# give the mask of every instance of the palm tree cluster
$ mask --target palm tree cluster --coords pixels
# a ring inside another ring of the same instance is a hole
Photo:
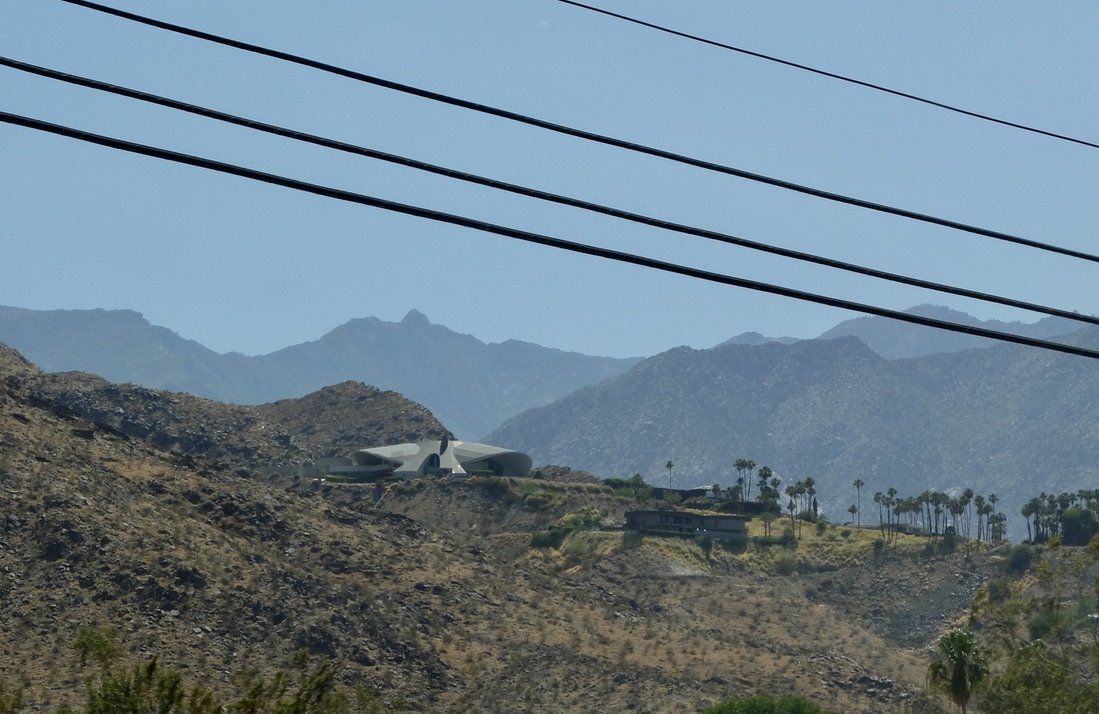
[[[794,524],[795,514],[799,516],[802,521],[815,521],[818,514],[818,506],[816,496],[815,479],[807,478],[788,485],[785,489],[785,493],[788,497],[787,508],[791,521],[791,528]]]
[[[901,531],[926,533],[935,536],[953,533],[969,538],[974,537],[979,541],[1002,542],[1005,533],[1006,514],[997,511],[998,496],[990,493],[987,498],[966,487],[958,496],[934,490],[926,490],[916,496],[901,497],[895,488],[890,488],[885,492],[876,492],[872,499],[878,505],[880,526],[883,536]],[[855,487],[861,490],[862,483]]]
[[[734,463],[734,467],[738,475],[735,483],[731,489],[731,500],[741,503],[747,500],[751,500],[751,491],[753,475],[756,465],[755,461],[745,458],[738,458]]]
[[[1041,543],[1053,536],[1060,536],[1065,543],[1071,545],[1084,545],[1099,531],[1099,489],[1083,489],[1074,493],[1066,492],[1056,495],[1043,493],[1030,499],[1020,511],[1026,520],[1028,532],[1028,540],[1035,543]]]

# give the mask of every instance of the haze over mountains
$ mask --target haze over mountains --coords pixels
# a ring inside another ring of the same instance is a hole
[[[1017,519],[1022,502],[1039,493],[1093,487],[1099,474],[1099,367],[1093,360],[1011,345],[887,361],[853,337],[754,346],[728,345],[706,350],[678,349],[650,358],[623,375],[582,390],[551,405],[515,417],[487,438],[533,454],[536,462],[564,463],[609,477],[641,473],[653,483],[664,483],[666,461],[674,462],[673,482],[683,487],[735,481],[734,460],[743,456],[772,467],[786,484],[808,477],[815,478],[822,503],[835,518],[855,501],[854,478],[865,481],[864,496],[893,487],[908,496],[929,489],[971,488],[1000,495],[1003,509]],[[1065,339],[1094,348],[1099,346],[1099,330],[1085,329]]]
[[[486,434],[509,417],[531,407],[545,405],[580,388],[620,373],[640,360],[597,357],[562,351],[515,340],[489,344],[429,322],[425,316],[413,309],[399,324],[368,317],[349,321],[312,342],[301,343],[263,356],[218,353],[162,327],[152,325],[137,312],[125,310],[63,310],[39,311],[0,306],[0,341],[13,347],[45,371],[89,371],[114,382],[127,382],[239,404],[256,404],[299,397],[329,385],[354,380],[392,390],[426,406],[459,438],[473,439]]]
[[[868,317],[845,321],[813,341],[744,334],[706,351],[680,347],[641,361],[592,357],[515,341],[490,345],[435,324],[414,310],[398,324],[371,318],[352,320],[318,339],[258,357],[215,353],[129,311],[38,311],[0,307],[0,338],[49,371],[85,369],[117,382],[131,382],[245,404],[297,396],[350,379],[398,392],[424,405],[458,438],[479,438],[529,452],[537,463],[556,463],[610,477],[640,473],[655,483],[667,478],[664,463],[674,461],[673,481],[686,486],[733,481],[732,461],[742,456],[770,466],[787,481],[813,476],[826,508],[843,511],[851,501],[850,482],[861,477],[869,493],[894,487],[905,493],[964,486],[998,494],[1009,512],[1038,491],[1062,491],[1094,484],[1099,458],[1099,372],[1090,360]],[[945,308],[921,305],[910,312],[1006,331],[1097,344],[1099,332],[1053,317],[1032,324],[983,322]]]

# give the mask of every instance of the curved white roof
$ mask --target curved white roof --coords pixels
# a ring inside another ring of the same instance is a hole
[[[497,475],[516,476],[528,476],[532,466],[532,458],[523,453],[480,443],[444,439],[423,441],[363,449],[356,452],[353,457],[355,465],[406,478],[431,474],[472,474],[486,472]]]

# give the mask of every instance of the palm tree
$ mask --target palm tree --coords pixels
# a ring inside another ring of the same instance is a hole
[[[672,472],[674,468],[674,463],[670,460],[668,460],[665,465],[665,469],[667,470],[668,474],[668,488],[671,489],[672,485]]]
[[[929,665],[928,676],[930,684],[943,688],[963,714],[966,714],[968,704],[974,688],[978,684],[986,677],[987,671],[984,655],[972,633],[956,629],[939,637],[936,659]]]
[[[740,477],[744,482],[744,500],[750,500],[752,483],[752,473],[756,465],[754,461],[744,458],[739,458],[734,462],[734,467]]]
[[[856,489],[857,493],[857,505],[858,511],[857,524],[857,528],[861,528],[861,487],[866,484],[862,480],[857,478],[853,483],[853,485]]]

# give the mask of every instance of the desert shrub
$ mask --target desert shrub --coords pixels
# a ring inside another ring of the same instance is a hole
[[[524,496],[523,501],[523,505],[527,508],[534,511],[549,511],[562,502],[558,495],[546,492],[538,492]]]
[[[828,712],[810,701],[798,696],[785,696],[757,695],[750,697],[726,701],[705,710],[701,714],[828,714]]]
[[[1077,666],[1064,654],[1039,642],[1026,644],[1015,652],[1005,670],[992,678],[982,692],[980,699],[981,711],[998,712],[1010,712],[1014,714],[1078,714],[1097,711],[1096,704],[1099,700],[1099,683],[1081,677]]]
[[[488,497],[501,500],[506,503],[510,503],[519,497],[513,489],[513,482],[508,479],[498,476],[476,476],[469,479],[467,483],[478,488]]]
[[[652,487],[645,483],[640,474],[636,474],[629,479],[617,478],[608,478],[603,481],[609,487],[618,495],[626,496],[644,500],[650,498],[652,494]]]
[[[849,529],[845,528],[840,531],[840,533],[841,537],[846,539],[850,537],[852,531]]]
[[[875,556],[880,556],[884,553],[886,546],[886,541],[881,538],[876,538],[873,542],[873,551]]]
[[[1012,550],[1008,558],[1006,565],[1007,572],[1016,575],[1021,574],[1027,570],[1034,558],[1034,547],[1020,544],[1015,546]]]
[[[565,556],[566,560],[569,564],[575,564],[581,561],[594,551],[594,545],[589,541],[582,537],[575,537],[566,541],[561,548],[561,553]]]
[[[797,570],[798,562],[797,557],[790,553],[782,553],[776,557],[773,566],[776,573],[780,575],[786,576],[794,574]]]
[[[117,631],[111,627],[94,628],[90,627],[79,627],[74,645],[79,657],[80,664],[84,666],[90,662],[105,670],[111,668],[122,655],[123,651],[117,639]]]
[[[562,517],[559,521],[559,525],[564,528],[571,530],[576,530],[584,528],[589,528],[598,524],[604,516],[604,513],[594,508],[587,508],[577,511],[571,512]]]
[[[1028,629],[1031,640],[1046,639],[1053,639],[1072,630],[1075,618],[1067,611],[1055,607],[1040,611],[1032,616],[1028,624]]]
[[[696,541],[706,557],[709,558],[711,554],[713,546],[713,540],[712,536],[705,534],[700,534],[695,536]]]
[[[815,525],[815,532],[818,537],[824,536],[828,526],[828,523],[823,520],[818,520]]]
[[[21,710],[21,696],[19,692],[8,693],[5,688],[2,682],[0,682],[0,714],[15,714]]]
[[[987,588],[988,601],[991,603],[998,603],[1007,600],[1011,593],[1011,581],[1006,578],[996,578],[989,581]]]
[[[552,527],[548,529],[534,532],[531,539],[531,547],[538,548],[559,548],[569,531],[558,527]]]
[[[957,537],[955,532],[951,527],[943,536],[939,544],[939,553],[951,553],[955,552],[957,545]]]
[[[564,515],[557,523],[544,530],[537,531],[532,535],[531,546],[538,548],[559,548],[567,536],[576,531],[589,528],[599,523],[603,516],[602,512],[593,508],[588,508]]]

